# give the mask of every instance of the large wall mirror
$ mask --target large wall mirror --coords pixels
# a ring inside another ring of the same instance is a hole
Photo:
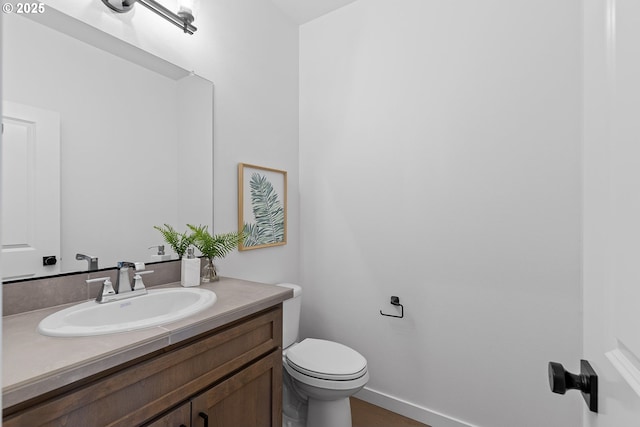
[[[4,282],[77,271],[87,271],[89,262],[75,259],[78,253],[97,257],[100,268],[113,267],[119,260],[150,262],[155,251],[149,247],[163,244],[162,236],[153,226],[169,223],[182,232],[188,223],[213,226],[213,83],[77,21],[48,9],[48,19],[55,19],[55,23],[39,22],[14,14],[3,16],[2,52],[3,128],[2,273]],[[58,242],[51,242],[50,230],[59,225]],[[43,266],[46,256],[56,256],[56,265]],[[59,31],[73,26],[77,31]]]

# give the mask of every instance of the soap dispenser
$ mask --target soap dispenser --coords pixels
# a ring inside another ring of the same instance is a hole
[[[157,246],[152,246],[148,249],[157,248],[157,253],[151,256],[151,262],[166,261],[171,260],[171,255],[169,254],[165,254],[164,247],[164,245],[155,245]]]
[[[181,263],[181,285],[184,287],[200,286],[200,259],[195,257],[193,248],[188,248],[186,257],[183,257]]]

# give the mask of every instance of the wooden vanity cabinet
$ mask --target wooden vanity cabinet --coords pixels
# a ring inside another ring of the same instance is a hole
[[[282,370],[282,356],[274,352],[218,385],[213,387],[196,397],[192,401],[192,427],[228,427],[232,426],[255,427],[281,426]]]
[[[280,352],[275,351],[227,379],[205,391],[184,404],[153,421],[143,427],[231,427],[235,426],[250,427],[281,426],[281,398],[282,358]]]
[[[3,425],[7,427],[65,426],[76,427],[130,427],[134,426],[155,427],[241,427],[281,427],[282,402],[282,304],[274,307],[150,355],[67,387],[4,410]]]

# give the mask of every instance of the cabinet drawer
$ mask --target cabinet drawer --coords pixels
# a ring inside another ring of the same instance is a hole
[[[142,423],[178,404],[239,369],[282,345],[282,308],[278,307],[247,318],[234,325],[216,330],[186,344],[171,346],[159,355],[125,367],[106,377],[97,379],[70,391],[15,413],[10,408],[4,413],[9,414],[4,420],[4,427],[66,426],[101,427],[114,426],[131,427]]]

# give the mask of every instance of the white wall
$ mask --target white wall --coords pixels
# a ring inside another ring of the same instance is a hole
[[[214,232],[225,232],[237,229],[237,163],[247,162],[289,171],[289,200],[288,223],[290,240],[286,246],[232,254],[219,263],[219,274],[266,282],[297,281],[299,243],[296,237],[299,225],[298,200],[298,29],[273,3],[262,0],[222,0],[213,2],[203,1],[195,23],[199,30],[191,37],[141,6],[128,14],[113,14],[102,3],[91,0],[47,0],[47,5],[186,69],[193,71],[214,83]]]
[[[463,0],[454,2],[361,0],[300,27],[300,167],[303,310],[302,335],[338,340],[358,350],[368,359],[372,379],[362,397],[418,418],[437,427],[467,425],[498,427],[579,426],[582,402],[578,392],[561,397],[548,391],[547,361],[561,361],[569,368],[578,363],[581,347],[580,229],[581,45],[581,1]],[[378,311],[394,312],[389,296],[398,295],[406,310],[404,320],[381,317]]]
[[[179,134],[177,157],[173,161],[177,168],[178,199],[176,203],[178,217],[175,226],[186,229],[185,224],[206,225],[212,228],[213,212],[213,202],[211,198],[213,191],[213,146],[211,142],[213,138],[213,87],[210,82],[197,76],[188,76],[177,81],[178,103],[177,114]]]

